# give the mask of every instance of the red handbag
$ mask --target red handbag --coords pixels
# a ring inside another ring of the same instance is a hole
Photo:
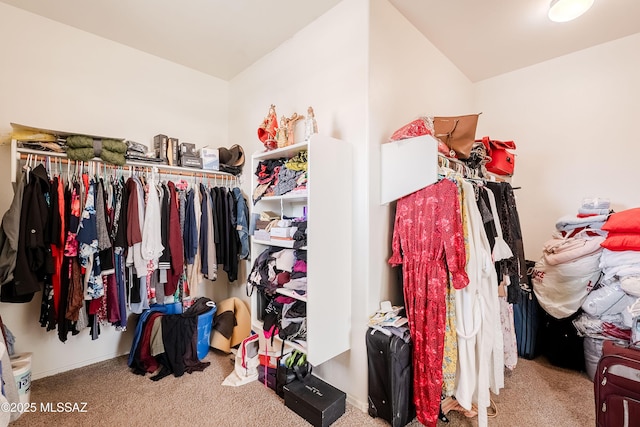
[[[487,171],[498,175],[513,176],[515,165],[515,154],[507,150],[516,150],[516,145],[514,141],[507,141],[491,140],[487,135],[480,140],[476,140],[476,142],[482,142],[486,149],[487,155],[492,159],[486,166]]]

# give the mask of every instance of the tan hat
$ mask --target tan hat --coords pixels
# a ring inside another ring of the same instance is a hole
[[[219,160],[220,164],[223,164],[228,166],[241,167],[245,164],[245,157],[243,149],[240,145],[234,144],[231,148],[221,147],[219,149]]]
[[[229,354],[231,348],[238,345],[251,334],[251,322],[249,309],[246,304],[238,298],[235,297],[224,300],[217,304],[217,310],[214,321],[214,325],[220,316],[226,312],[234,312],[235,324],[230,338],[227,338],[214,327],[212,331],[210,342],[211,347],[215,348]]]

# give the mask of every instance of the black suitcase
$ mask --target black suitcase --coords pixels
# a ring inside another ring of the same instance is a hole
[[[572,321],[582,313],[582,309],[567,318],[563,319],[556,319],[545,311],[543,310],[541,325],[542,329],[543,353],[552,365],[568,369],[579,371],[585,371],[584,347],[583,342],[584,338],[578,334],[578,333]]]
[[[415,406],[413,402],[412,345],[394,335],[388,336],[377,330],[369,328],[366,334],[366,341],[368,364],[368,410],[370,417],[379,417],[387,421],[394,427],[403,427],[415,418]]]

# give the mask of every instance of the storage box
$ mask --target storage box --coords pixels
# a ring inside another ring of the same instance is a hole
[[[273,227],[270,229],[270,233],[271,237],[282,238],[289,238],[293,237],[297,229],[297,227]]]
[[[179,139],[170,137],[167,142],[167,156],[168,164],[172,166],[178,166],[179,159],[178,155],[179,151]]]
[[[219,170],[219,152],[217,148],[204,147],[200,150],[201,154],[202,162],[202,169],[209,170]]]
[[[326,427],[333,423],[345,413],[346,405],[346,394],[338,389],[316,377],[312,374],[305,382],[295,381],[284,386],[284,397],[285,405],[303,418],[315,427]]]
[[[277,368],[280,355],[280,351],[274,352],[266,351],[265,353],[263,350],[259,356],[260,365],[265,366],[272,368]]]
[[[197,356],[199,360],[203,360],[208,355],[210,344],[210,334],[211,334],[213,318],[217,310],[217,307],[213,307],[208,311],[198,316],[197,325]]]
[[[190,167],[202,169],[202,160],[200,157],[188,156],[184,155],[180,157],[180,166],[185,167]]]
[[[183,142],[184,143],[180,143],[180,157],[185,156],[197,157],[197,152],[195,144],[191,143],[187,143]]]
[[[275,391],[276,389],[276,368],[267,367],[259,364],[258,369],[258,381],[262,384]]]
[[[167,152],[168,136],[161,134],[157,134],[159,135],[154,136],[154,145],[153,145],[156,158],[167,159]]]

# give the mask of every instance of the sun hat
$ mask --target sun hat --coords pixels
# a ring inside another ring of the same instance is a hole
[[[245,157],[243,149],[240,145],[235,144],[229,148],[223,147],[219,147],[219,159],[220,163],[229,166],[238,167],[242,167],[245,162]]]
[[[218,307],[214,322],[214,327],[210,339],[210,346],[229,354],[231,348],[236,346],[251,334],[251,322],[249,309],[243,301],[238,298],[233,297],[220,301],[217,305]],[[219,317],[226,312],[232,312],[234,320],[231,335],[227,337],[219,330],[224,329],[218,323]]]

